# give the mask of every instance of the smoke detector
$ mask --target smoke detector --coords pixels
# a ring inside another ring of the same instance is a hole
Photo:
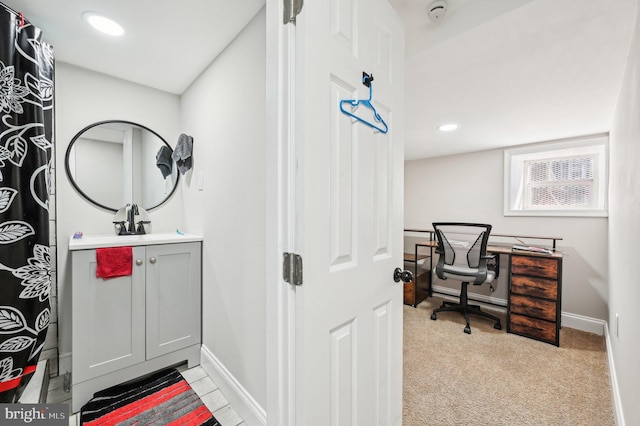
[[[441,20],[444,16],[446,12],[447,4],[445,0],[436,0],[431,3],[428,7],[427,12],[429,19],[433,22],[437,22]]]

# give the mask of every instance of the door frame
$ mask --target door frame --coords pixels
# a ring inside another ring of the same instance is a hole
[[[296,215],[301,204],[300,189],[298,182],[302,182],[300,169],[296,167],[297,155],[295,133],[295,23],[283,24],[284,5],[282,0],[266,0],[266,79],[267,83],[266,104],[267,120],[266,139],[266,287],[266,365],[267,425],[280,426],[295,426],[295,288],[284,281],[282,275],[283,252],[297,252],[298,221]]]

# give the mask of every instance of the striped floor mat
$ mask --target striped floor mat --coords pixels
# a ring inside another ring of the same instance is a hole
[[[115,386],[96,393],[92,399],[81,408],[80,421],[82,425],[178,425],[182,426],[193,425],[221,426],[215,418],[179,372],[174,369],[167,369],[138,381]]]

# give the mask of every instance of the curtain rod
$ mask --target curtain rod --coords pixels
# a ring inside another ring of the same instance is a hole
[[[9,13],[15,15],[16,20],[17,19],[24,19],[25,24],[27,24],[31,25],[30,21],[23,17],[25,16],[20,12],[18,12],[3,3],[0,3],[0,7],[1,6]]]

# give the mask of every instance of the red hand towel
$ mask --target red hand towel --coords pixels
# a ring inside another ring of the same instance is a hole
[[[97,266],[96,271],[96,277],[105,279],[110,278],[124,276],[130,276],[132,273],[132,263],[133,259],[132,252],[132,247],[128,246],[129,247],[122,247],[100,248],[96,249]]]

